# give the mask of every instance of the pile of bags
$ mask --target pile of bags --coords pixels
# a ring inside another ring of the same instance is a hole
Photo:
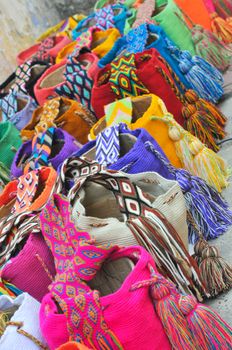
[[[0,264],[1,272],[0,295],[0,349],[57,349],[61,350],[152,349],[224,350],[232,348],[232,329],[218,314],[202,303],[206,300],[232,288],[232,269],[210,241],[225,233],[232,224],[232,212],[220,193],[227,186],[231,170],[217,153],[225,136],[226,117],[217,106],[224,96],[223,74],[229,69],[232,53],[232,7],[229,0],[174,0],[138,0],[114,1],[98,0],[91,15],[76,14],[47,30],[34,45],[18,54],[17,59],[18,67],[0,87]]]

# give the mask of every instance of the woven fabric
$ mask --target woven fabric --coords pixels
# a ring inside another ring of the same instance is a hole
[[[74,56],[69,56],[64,75],[65,79],[65,82],[58,86],[55,90],[58,95],[65,96],[71,99],[77,100],[85,106],[92,112],[91,99],[91,91],[93,84],[93,80],[89,77],[87,72],[80,63],[76,60]]]
[[[30,294],[32,297],[41,302],[42,298],[48,291],[48,287],[55,276],[55,272],[54,259],[40,231],[30,234],[25,244],[17,256],[13,257],[3,268],[1,272],[4,281],[10,281],[19,289]]]
[[[13,84],[10,89],[10,91],[14,91],[17,92],[19,91],[25,94],[27,94],[26,88],[25,86],[26,84],[29,80],[31,75],[31,71],[33,63],[33,61],[31,60],[29,60],[18,66],[15,72],[15,80]]]
[[[16,200],[14,205],[11,211],[12,214],[19,214],[26,210],[31,204],[37,190],[38,184],[39,176],[37,172],[31,172],[27,174],[20,177],[18,182]]]
[[[111,74],[109,80],[112,91],[116,94],[117,98],[122,98],[134,96],[138,96],[150,92],[143,84],[139,79],[136,73],[135,59],[134,54],[126,54],[122,57],[120,57],[112,62],[111,67]]]
[[[155,10],[155,1],[153,0],[145,0],[139,7],[137,11],[136,18],[135,22],[133,24],[133,28],[135,28],[144,23],[150,23],[154,24],[155,22],[155,21],[151,19],[153,14]]]
[[[5,121],[10,120],[14,118],[16,113],[17,113],[17,93],[15,92],[13,92],[9,94],[1,99],[0,100],[0,108],[2,112],[2,121]]]
[[[100,164],[104,164],[107,165],[112,164],[117,161],[119,157],[120,151],[119,153],[120,148],[119,133],[119,127],[117,124],[116,126],[108,128],[107,128],[98,135],[96,141],[96,159]]]
[[[38,116],[38,122],[35,126],[35,129],[36,133],[40,133],[46,131],[48,128],[57,126],[56,125],[55,122],[55,118],[57,117],[59,113],[60,103],[60,99],[58,99],[57,98],[46,102],[43,106],[42,110],[41,111]]]
[[[33,170],[43,166],[49,166],[50,162],[49,161],[49,155],[50,157],[52,147],[54,134],[55,130],[54,128],[48,128],[46,131],[35,136],[32,142],[32,155],[29,166],[29,170]]]
[[[136,241],[150,252],[159,267],[161,273],[172,279],[183,291],[191,293],[191,290],[196,290],[199,298],[202,293],[208,295],[201,278],[200,273],[185,247],[182,240],[174,228],[163,214],[157,210],[153,208],[149,197],[142,191],[140,187],[130,180],[124,173],[102,170],[91,175],[91,166],[97,168],[96,162],[85,160],[85,173],[80,177],[75,177],[74,181],[74,185],[69,192],[68,197],[72,205],[75,205],[75,201],[79,204],[81,190],[85,184],[90,183],[97,184],[102,186],[114,195],[117,205],[110,201],[111,205],[115,205],[119,209],[123,218],[121,220],[124,224],[124,228],[128,227],[131,232],[130,239],[130,244],[134,245]],[[178,256],[182,258],[185,263],[184,265],[180,264]],[[75,206],[75,212],[78,219],[78,207]],[[177,264],[179,266],[173,269],[169,267]],[[108,242],[107,234],[104,242]],[[190,272],[191,268],[196,272]],[[101,218],[100,222],[105,223]]]
[[[114,14],[113,9],[111,5],[107,5],[109,6],[106,6],[101,9],[96,10],[95,13],[96,27],[102,30],[106,30],[110,28],[114,28],[115,27],[114,20]]]
[[[115,248],[108,245],[102,246],[94,246],[91,242],[89,234],[85,232],[78,232],[75,227],[71,219],[71,213],[68,201],[61,196],[55,195],[47,205],[40,216],[42,230],[48,245],[54,255],[57,272],[56,279],[50,287],[51,293],[59,303],[67,318],[69,332],[72,340],[83,342],[89,346],[93,346],[97,349],[101,349],[101,346],[109,346],[110,349],[122,349],[116,338],[105,323],[99,300],[99,293],[95,291],[92,292],[85,282],[92,279],[100,268],[102,264]]]
[[[59,192],[60,190],[56,172],[53,168],[43,167],[43,168],[32,171],[28,174],[22,176],[22,180],[11,181],[5,188],[3,192],[0,196],[0,207],[2,208],[8,205],[10,201],[15,201],[12,212],[7,215],[2,217],[0,221],[0,239],[1,243],[0,256],[0,266],[2,266],[11,256],[20,242],[32,232],[39,232],[39,227],[37,218],[38,214],[45,205],[53,192],[55,191]],[[22,183],[22,188],[18,190],[19,183]],[[37,193],[36,188],[40,191],[39,196],[36,197]],[[33,181],[38,177],[38,182]]]
[[[53,48],[55,44],[55,37],[49,37],[42,41],[39,47],[37,52],[33,56],[32,60],[35,61],[39,60],[51,63],[54,63],[54,58],[49,54],[49,50]]]
[[[132,120],[132,105],[131,98],[128,97],[111,103],[105,106],[104,105],[106,125],[110,126],[117,125],[117,124],[122,123],[130,124]]]

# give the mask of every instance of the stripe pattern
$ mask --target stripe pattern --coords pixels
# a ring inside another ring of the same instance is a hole
[[[29,162],[29,170],[27,166],[24,171],[27,171],[37,169],[43,166],[49,166],[49,157],[51,153],[51,151],[55,129],[55,128],[51,127],[44,132],[37,135],[33,138],[32,145],[32,156]]]

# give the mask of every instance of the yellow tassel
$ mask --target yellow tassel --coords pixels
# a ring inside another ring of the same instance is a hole
[[[232,43],[232,30],[231,21],[225,21],[223,18],[219,17],[217,13],[213,13],[211,16],[212,19],[211,24],[212,30],[215,35],[226,44],[228,44]]]
[[[195,176],[196,175],[203,178],[207,183],[213,187],[219,192],[221,192],[223,188],[227,187],[228,183],[227,179],[229,178],[231,172],[229,170],[224,160],[214,152],[208,148],[203,145],[197,138],[190,137],[189,141],[189,149],[193,156],[193,164]]]
[[[171,114],[167,114],[162,117],[157,117],[155,116],[151,118],[165,122],[169,128],[169,136],[175,143],[176,153],[182,164],[184,168],[194,175],[200,177],[213,187],[219,192],[228,185],[227,179],[230,175],[230,172],[224,160],[214,152],[208,148],[202,143],[194,136],[180,126],[175,120]]]

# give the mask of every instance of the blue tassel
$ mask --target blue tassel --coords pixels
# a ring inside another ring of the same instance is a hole
[[[215,67],[209,63],[205,60],[198,56],[194,56],[193,55],[192,60],[194,63],[195,64],[202,68],[205,72],[222,86],[223,86],[224,81],[223,76],[219,70]]]
[[[187,209],[190,213],[203,236],[207,240],[214,239],[226,232],[232,223],[232,214],[227,203],[223,199],[221,195],[216,190],[210,186],[202,179],[196,176],[190,174],[187,170],[175,168],[160,152],[155,149],[153,145],[150,143],[145,143],[145,147],[157,157],[167,168],[171,178],[177,181],[184,195]],[[188,221],[189,235],[189,242],[194,243],[200,239],[198,230]],[[126,171],[130,174],[130,169]]]
[[[219,193],[211,187],[206,184],[205,181],[198,177],[190,175],[185,169],[176,169],[176,178],[184,194],[187,207],[193,217],[195,222],[206,240],[214,239],[226,232],[232,223],[232,214],[227,203],[223,199]],[[189,241],[192,243],[196,243],[199,238],[199,234],[192,225],[189,225]]]
[[[192,89],[195,90],[200,97],[208,101],[215,103],[221,98],[224,92],[222,86],[221,77],[220,79],[220,74],[213,66],[211,67],[207,62],[203,63],[204,60],[200,60],[195,56],[193,60],[191,56],[188,52],[183,52],[179,63],[179,67],[181,71],[185,76],[186,79],[191,86]],[[215,71],[215,76],[213,75]]]

